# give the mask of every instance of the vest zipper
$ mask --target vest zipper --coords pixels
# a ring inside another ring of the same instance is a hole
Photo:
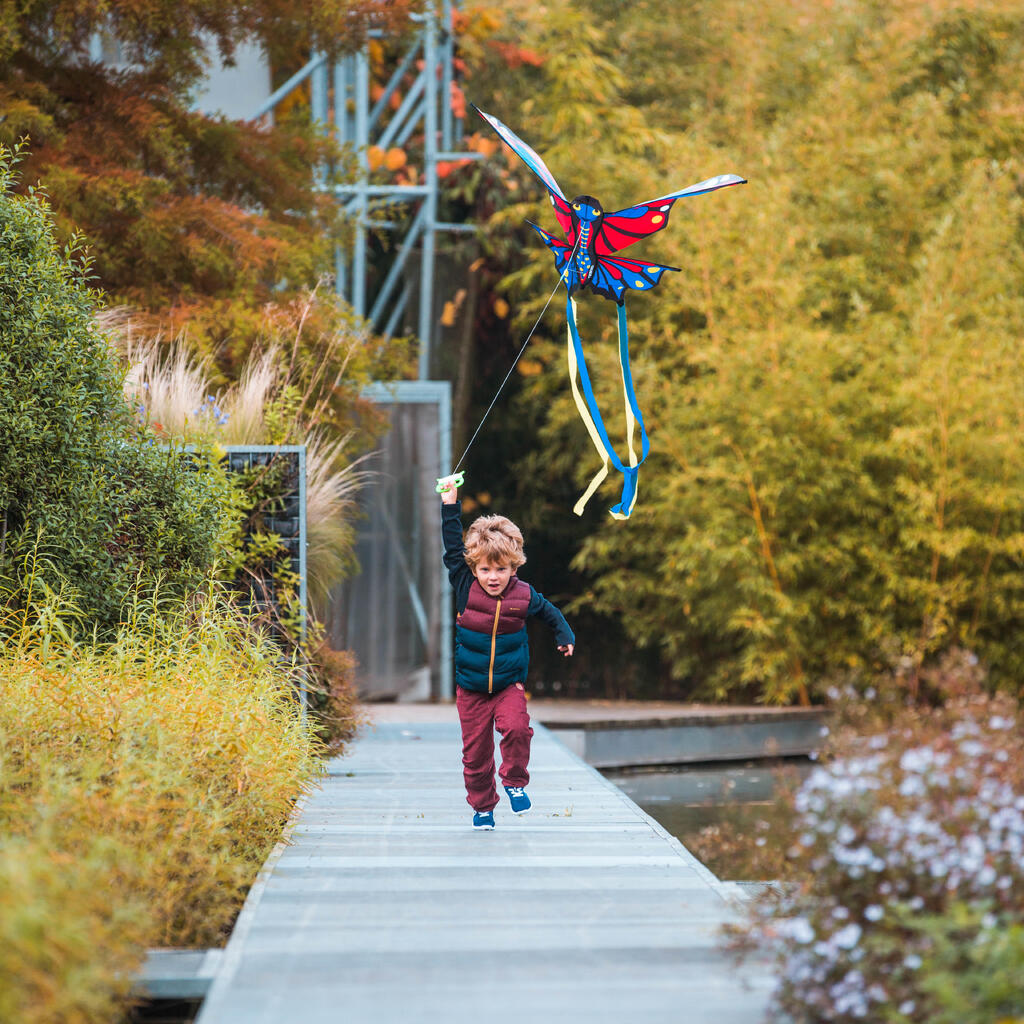
[[[501,599],[498,597],[496,607],[492,631],[490,659],[488,677],[488,693],[493,694],[493,674],[496,646],[496,638],[499,620],[501,605]]]

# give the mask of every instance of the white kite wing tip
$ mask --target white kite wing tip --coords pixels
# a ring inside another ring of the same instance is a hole
[[[663,196],[651,202],[659,202],[699,195],[733,185],[748,184],[747,180],[736,174],[722,174],[704,180],[681,190]]]

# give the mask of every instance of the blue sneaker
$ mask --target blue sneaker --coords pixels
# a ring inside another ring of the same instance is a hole
[[[492,810],[487,812],[475,812],[473,819],[473,828],[479,830],[493,830],[495,826],[494,818]]]
[[[523,787],[511,787],[505,786],[504,788],[509,798],[512,812],[517,815],[525,814],[531,807],[531,802]]]

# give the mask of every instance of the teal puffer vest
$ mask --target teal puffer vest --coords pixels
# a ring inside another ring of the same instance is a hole
[[[529,660],[529,651],[526,627],[527,612],[532,596],[532,590],[528,584],[513,577],[500,597],[490,597],[476,579],[471,584],[466,607],[458,617],[456,626],[455,669],[456,684],[468,690],[486,693],[495,693],[515,683],[525,683]]]

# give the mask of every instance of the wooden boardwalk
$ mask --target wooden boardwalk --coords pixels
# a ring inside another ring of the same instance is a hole
[[[619,790],[578,759],[537,722],[531,763],[533,811],[519,819],[499,804],[493,832],[474,832],[462,787],[459,732],[452,708],[437,708],[431,721],[381,721],[365,731],[348,756],[331,762],[329,775],[301,808],[290,844],[277,850],[249,895],[196,1024],[445,1024],[683,1022],[690,1024],[760,1024],[771,983],[766,968],[746,964],[741,973],[719,946],[718,927],[736,913],[729,890]]]

